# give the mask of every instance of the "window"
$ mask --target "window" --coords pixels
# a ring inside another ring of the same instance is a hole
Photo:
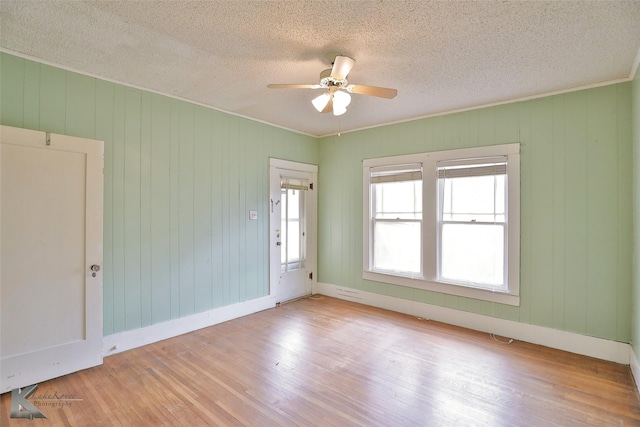
[[[281,200],[282,204],[281,227],[281,231],[282,235],[281,240],[281,272],[291,271],[304,268],[305,256],[304,250],[306,246],[304,241],[306,234],[306,226],[304,223],[305,197],[305,193],[308,189],[308,183],[304,180],[286,177],[281,178]]]
[[[383,168],[371,170],[372,211],[373,261],[373,269],[377,271],[411,275],[421,275],[421,239],[422,217],[422,180],[421,165],[412,165],[404,167],[397,166],[390,170]]]
[[[519,305],[519,144],[503,145],[427,153],[368,160],[364,160],[364,279],[380,281],[515,305]]]

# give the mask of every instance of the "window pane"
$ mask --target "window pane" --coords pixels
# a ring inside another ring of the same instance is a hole
[[[504,225],[458,224],[443,224],[441,240],[441,278],[445,280],[472,283],[489,286],[500,287],[504,284]]]
[[[288,262],[297,261],[300,259],[300,225],[299,221],[295,220],[289,219],[288,228],[287,244],[288,252]]]
[[[288,219],[296,219],[296,220],[300,218],[300,196],[302,192],[299,190],[294,190],[291,189],[287,190],[288,202]]]
[[[373,261],[374,269],[407,273],[420,274],[421,270],[421,226],[420,222],[378,222],[374,223],[374,246]]]
[[[422,181],[401,181],[399,182],[393,182],[373,184],[373,195],[375,202],[373,218],[400,219],[421,219],[422,215]]]
[[[497,216],[505,213],[505,175],[497,175],[495,176],[488,176],[453,178],[444,178],[444,191],[442,205],[442,213],[444,221],[465,221],[490,222],[499,221]]]
[[[302,190],[282,189],[282,195],[281,199],[282,203],[281,234],[281,259],[282,271],[290,271],[304,267],[304,239],[301,228],[302,225],[301,218],[304,214],[304,194]]]

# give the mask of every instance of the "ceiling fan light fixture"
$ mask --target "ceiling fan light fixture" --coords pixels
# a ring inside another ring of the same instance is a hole
[[[317,97],[312,100],[312,103],[314,107],[318,112],[322,112],[325,108],[331,98],[330,93],[326,92],[321,95]]]
[[[346,106],[341,105],[337,105],[334,103],[333,111],[333,115],[335,116],[339,116],[347,112]]]
[[[343,91],[339,91],[339,90],[334,92],[334,107],[337,103],[337,105],[344,106],[345,108],[349,105],[351,101],[351,97],[349,93]]]
[[[338,116],[344,114],[346,111],[346,107],[350,104],[351,98],[350,94],[338,90],[333,93],[333,115]]]

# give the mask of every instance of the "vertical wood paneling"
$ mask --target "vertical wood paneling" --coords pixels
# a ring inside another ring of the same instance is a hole
[[[109,334],[160,322],[231,303],[268,295],[268,158],[276,157],[317,164],[317,140],[172,99],[69,72],[0,53],[1,124],[102,139],[105,143],[103,300],[104,308],[104,333]],[[259,210],[259,221],[248,221],[248,209]]]
[[[46,65],[41,65],[40,69],[41,75],[41,82],[47,82],[41,85],[40,94],[40,130],[46,131],[54,133],[64,134],[66,130],[66,72],[62,70]]]
[[[172,310],[171,302],[172,280],[172,260],[171,255],[172,243],[171,222],[172,216],[171,199],[171,186],[172,182],[171,167],[172,146],[171,141],[171,107],[169,99],[156,95],[152,95],[151,116],[151,240],[151,268],[150,273],[152,286],[151,297],[151,310],[152,324],[171,319]]]
[[[96,80],[96,125],[95,138],[104,141],[104,182],[103,195],[104,199],[103,216],[103,309],[104,316],[103,325],[103,333],[106,335],[114,333],[114,268],[113,231],[113,154],[114,146],[113,142],[114,128],[113,122],[114,118],[114,84]]]
[[[200,312],[209,309],[212,304],[212,277],[211,273],[212,249],[212,213],[212,201],[211,197],[212,177],[211,161],[212,141],[212,131],[208,111],[202,108],[196,108],[194,115],[194,164],[193,168],[194,176],[194,283],[195,311]]]
[[[114,331],[121,331],[126,329],[126,301],[125,278],[126,274],[125,267],[125,188],[125,155],[126,101],[126,88],[119,86],[114,86],[113,121],[112,179],[112,222],[110,226],[112,232],[113,268],[113,319]]]
[[[640,105],[636,105],[636,114],[632,115],[633,109],[629,110],[629,105],[632,105],[632,91],[627,88],[631,84],[617,86],[617,152],[618,156],[616,169],[618,186],[617,226],[617,283],[631,283],[631,294],[637,293],[640,289],[634,289],[633,280],[633,250],[630,257],[626,255],[629,247],[634,248],[632,235],[624,224],[633,224],[633,196],[629,198],[629,192],[633,193],[633,163],[628,160],[633,158],[633,145],[626,142],[633,139],[632,129],[634,120],[640,122]],[[617,295],[617,324],[616,328],[618,340],[625,341],[632,333],[632,324],[627,320],[633,317],[631,298],[626,291],[619,291]],[[640,169],[640,164],[635,163],[635,167]],[[632,225],[632,231],[636,228]],[[640,262],[637,258],[635,262]]]
[[[531,257],[531,234],[532,220],[531,203],[532,193],[524,190],[531,187],[531,163],[526,160],[530,157],[532,152],[531,141],[531,127],[529,110],[518,104],[519,138],[521,145],[521,205],[520,209],[521,221],[521,235],[520,240],[521,246],[520,255],[521,259],[520,266],[520,309],[518,315],[518,320],[529,324],[532,298],[531,277],[532,260]]]
[[[237,161],[233,164],[237,165],[237,197],[238,203],[236,216],[237,220],[238,234],[236,240],[237,244],[238,262],[237,266],[238,278],[238,284],[243,282],[244,286],[237,286],[237,293],[235,302],[245,301],[247,293],[246,284],[246,268],[247,262],[246,229],[248,225],[248,212],[246,208],[246,195],[245,184],[247,181],[246,171],[247,161],[241,159],[247,159],[248,154],[246,150],[246,144],[243,138],[238,134],[235,145],[237,148]]]
[[[194,106],[182,102],[179,109],[179,149],[180,153],[179,196],[179,286],[180,304],[179,317],[195,313],[194,266],[194,144]]]
[[[566,281],[566,260],[565,256],[566,250],[566,239],[565,226],[566,212],[565,205],[566,201],[565,162],[566,152],[564,142],[566,138],[565,133],[565,97],[554,97],[552,110],[553,118],[552,132],[553,144],[550,150],[552,154],[553,173],[552,190],[553,215],[552,244],[553,267],[551,272],[553,286],[551,299],[552,303],[552,328],[563,329],[565,325],[565,305],[571,302],[571,296],[567,298],[565,285]]]
[[[263,295],[268,291],[268,226],[266,174],[269,156],[314,163],[320,160],[319,193],[319,280],[449,307],[626,341],[630,333],[631,260],[623,255],[631,251],[631,187],[630,84],[616,85],[529,101],[330,137],[319,141],[156,95],[151,95],[0,53],[2,123],[105,140],[104,281],[104,334],[108,334]],[[361,159],[397,154],[522,141],[522,298],[521,307],[509,307],[361,280],[362,206]],[[259,221],[248,221],[248,209],[259,210]]]
[[[23,126],[28,129],[39,129],[40,123],[40,64],[29,61],[24,61],[24,100],[23,109],[24,113],[23,118]]]
[[[230,201],[232,196],[230,189],[231,186],[230,181],[231,159],[230,154],[231,149],[230,132],[231,134],[230,126],[225,126],[222,131],[221,136],[222,178],[221,176],[222,188],[222,195],[220,202],[222,209],[221,215],[222,233],[221,246],[222,258],[222,304],[226,305],[230,303],[230,264],[231,254],[230,231]]]
[[[629,85],[621,84],[416,121],[409,127],[406,123],[342,135],[338,144],[333,136],[320,141],[321,182],[319,224],[321,240],[319,250],[320,280],[336,284],[517,321],[623,341],[629,338],[631,268],[628,253],[631,249],[628,230],[631,224],[630,189],[630,115]],[[397,155],[409,152],[422,152],[510,142],[521,142],[521,306],[514,307],[429,292],[410,291],[388,284],[361,280],[362,263],[351,255],[362,240],[362,213],[350,201],[361,201],[362,185],[351,185],[356,172],[361,173],[362,159]]]
[[[152,324],[152,280],[151,271],[152,267],[151,258],[152,245],[151,202],[151,190],[152,180],[151,171],[152,159],[151,154],[152,132],[151,124],[152,114],[152,97],[151,93],[141,92],[141,125],[140,148],[140,237],[141,244],[140,253],[140,297],[141,325],[146,326]]]
[[[240,216],[241,216],[239,199],[240,195],[240,177],[239,164],[241,160],[239,148],[239,126],[238,119],[232,117],[228,135],[229,153],[229,162],[230,166],[228,176],[228,205],[229,209],[228,214],[228,222],[229,226],[228,230],[229,270],[228,293],[226,303],[231,304],[239,301],[240,267]]]
[[[632,321],[631,340],[633,353],[636,355],[640,354],[640,73],[636,72],[636,75],[632,83],[631,97],[632,107],[632,166],[632,230],[632,244],[633,250],[631,255],[632,273],[632,288],[633,292],[632,307]]]
[[[343,232],[343,228],[348,224],[348,220],[342,216],[342,203],[344,199],[344,194],[340,191],[330,191],[332,209],[329,214],[331,217],[330,243],[331,247],[330,254],[330,268],[335,271],[336,277],[342,277],[343,273],[342,238]],[[344,163],[344,157],[340,156],[334,156],[332,160],[334,165],[340,170],[344,171],[348,165]],[[333,189],[338,188],[342,185],[343,174],[341,173],[333,177],[331,185],[329,188]],[[336,144],[341,143],[340,139]]]
[[[0,110],[3,124],[16,127],[22,127],[24,123],[24,106],[25,100],[23,95],[23,91],[25,86],[25,61],[17,57],[7,55],[3,55],[0,64],[2,71],[0,81],[0,89],[2,92],[0,99]]]
[[[530,124],[531,135],[528,147],[530,156],[529,169],[531,180],[528,184],[530,188],[535,188],[527,199],[530,204],[528,212],[532,212],[528,222],[530,226],[530,283],[536,286],[530,285],[531,310],[529,314],[531,322],[538,325],[551,327],[553,318],[553,269],[555,260],[553,254],[553,232],[554,223],[553,212],[554,172],[552,155],[553,151],[553,109],[552,98],[545,98],[531,103]]]
[[[171,292],[170,290],[171,318],[180,318],[180,263],[181,259],[180,248],[180,175],[181,171],[180,128],[180,104],[171,99],[170,133],[171,137],[170,144],[170,214],[170,237],[171,241],[170,262]]]
[[[565,308],[565,329],[573,332],[586,333],[587,312],[587,295],[586,291],[587,279],[587,268],[586,264],[587,254],[587,176],[588,172],[587,161],[587,112],[586,108],[587,98],[587,92],[577,92],[566,95],[565,100],[565,142],[566,152],[571,154],[565,157],[565,181],[567,190],[565,192],[565,264],[565,297],[567,301]]]
[[[587,308],[589,315],[587,321],[587,333],[597,336],[615,336],[616,321],[610,314],[615,313],[617,302],[617,226],[617,175],[616,171],[618,158],[617,149],[617,111],[616,92],[608,88],[598,88],[590,92],[587,104],[589,120],[587,124],[587,143],[588,193],[587,208],[588,246],[587,267],[588,271]]]
[[[259,219],[267,214],[263,209],[259,209],[258,200],[258,193],[261,182],[265,180],[266,176],[261,180],[258,176],[263,170],[258,162],[259,157],[250,155],[250,153],[259,153],[259,130],[257,124],[250,124],[250,128],[247,130],[250,137],[246,139],[245,146],[246,169],[244,174],[245,186],[245,212],[244,221],[246,225],[243,227],[245,231],[244,243],[246,258],[245,266],[243,270],[245,276],[244,281],[246,285],[243,300],[249,300],[255,298],[258,294],[258,272],[260,265],[258,256],[258,248],[260,244],[265,244],[268,248],[268,244],[261,242],[258,233],[258,220],[249,220],[249,210],[257,210]]]
[[[125,93],[125,112],[124,151],[124,267],[125,329],[132,329],[138,328],[142,326],[141,314],[141,202],[141,99],[139,90],[127,89]]]
[[[349,277],[352,282],[357,282],[362,273],[363,246],[362,233],[362,225],[355,221],[350,230],[350,240],[352,243],[349,267],[350,272]],[[363,206],[362,197],[352,197],[349,202],[351,209],[351,218],[363,218]],[[363,178],[361,169],[353,169],[353,178],[351,183],[352,189],[352,194],[358,194],[358,190],[363,188]],[[357,163],[362,157],[362,146],[353,144],[352,148],[351,161]],[[415,146],[415,141],[412,141],[412,150]]]
[[[212,270],[211,274],[212,280],[212,298],[214,302],[214,307],[220,306],[224,304],[224,285],[225,281],[224,272],[224,255],[225,251],[224,242],[224,235],[223,231],[226,230],[223,220],[224,216],[224,187],[225,183],[224,176],[225,161],[223,148],[225,144],[223,122],[222,118],[220,114],[215,113],[212,122],[212,135],[213,135],[211,156],[212,172],[212,194],[211,198],[212,208]]]
[[[66,109],[65,116],[66,120],[65,129],[65,134],[76,136],[95,135],[95,79],[90,77],[70,73],[66,73]]]

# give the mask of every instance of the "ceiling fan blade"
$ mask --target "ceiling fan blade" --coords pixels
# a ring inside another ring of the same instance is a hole
[[[366,95],[380,97],[390,99],[394,98],[398,94],[396,89],[385,88],[372,86],[358,85],[353,84],[348,86],[347,89],[348,91],[353,93]]]
[[[268,88],[277,89],[287,88],[306,89],[316,89],[321,88],[321,85],[317,84],[268,84],[267,86]]]
[[[351,58],[344,56],[336,56],[331,73],[331,77],[337,80],[344,80],[347,76],[355,64],[355,60]]]

